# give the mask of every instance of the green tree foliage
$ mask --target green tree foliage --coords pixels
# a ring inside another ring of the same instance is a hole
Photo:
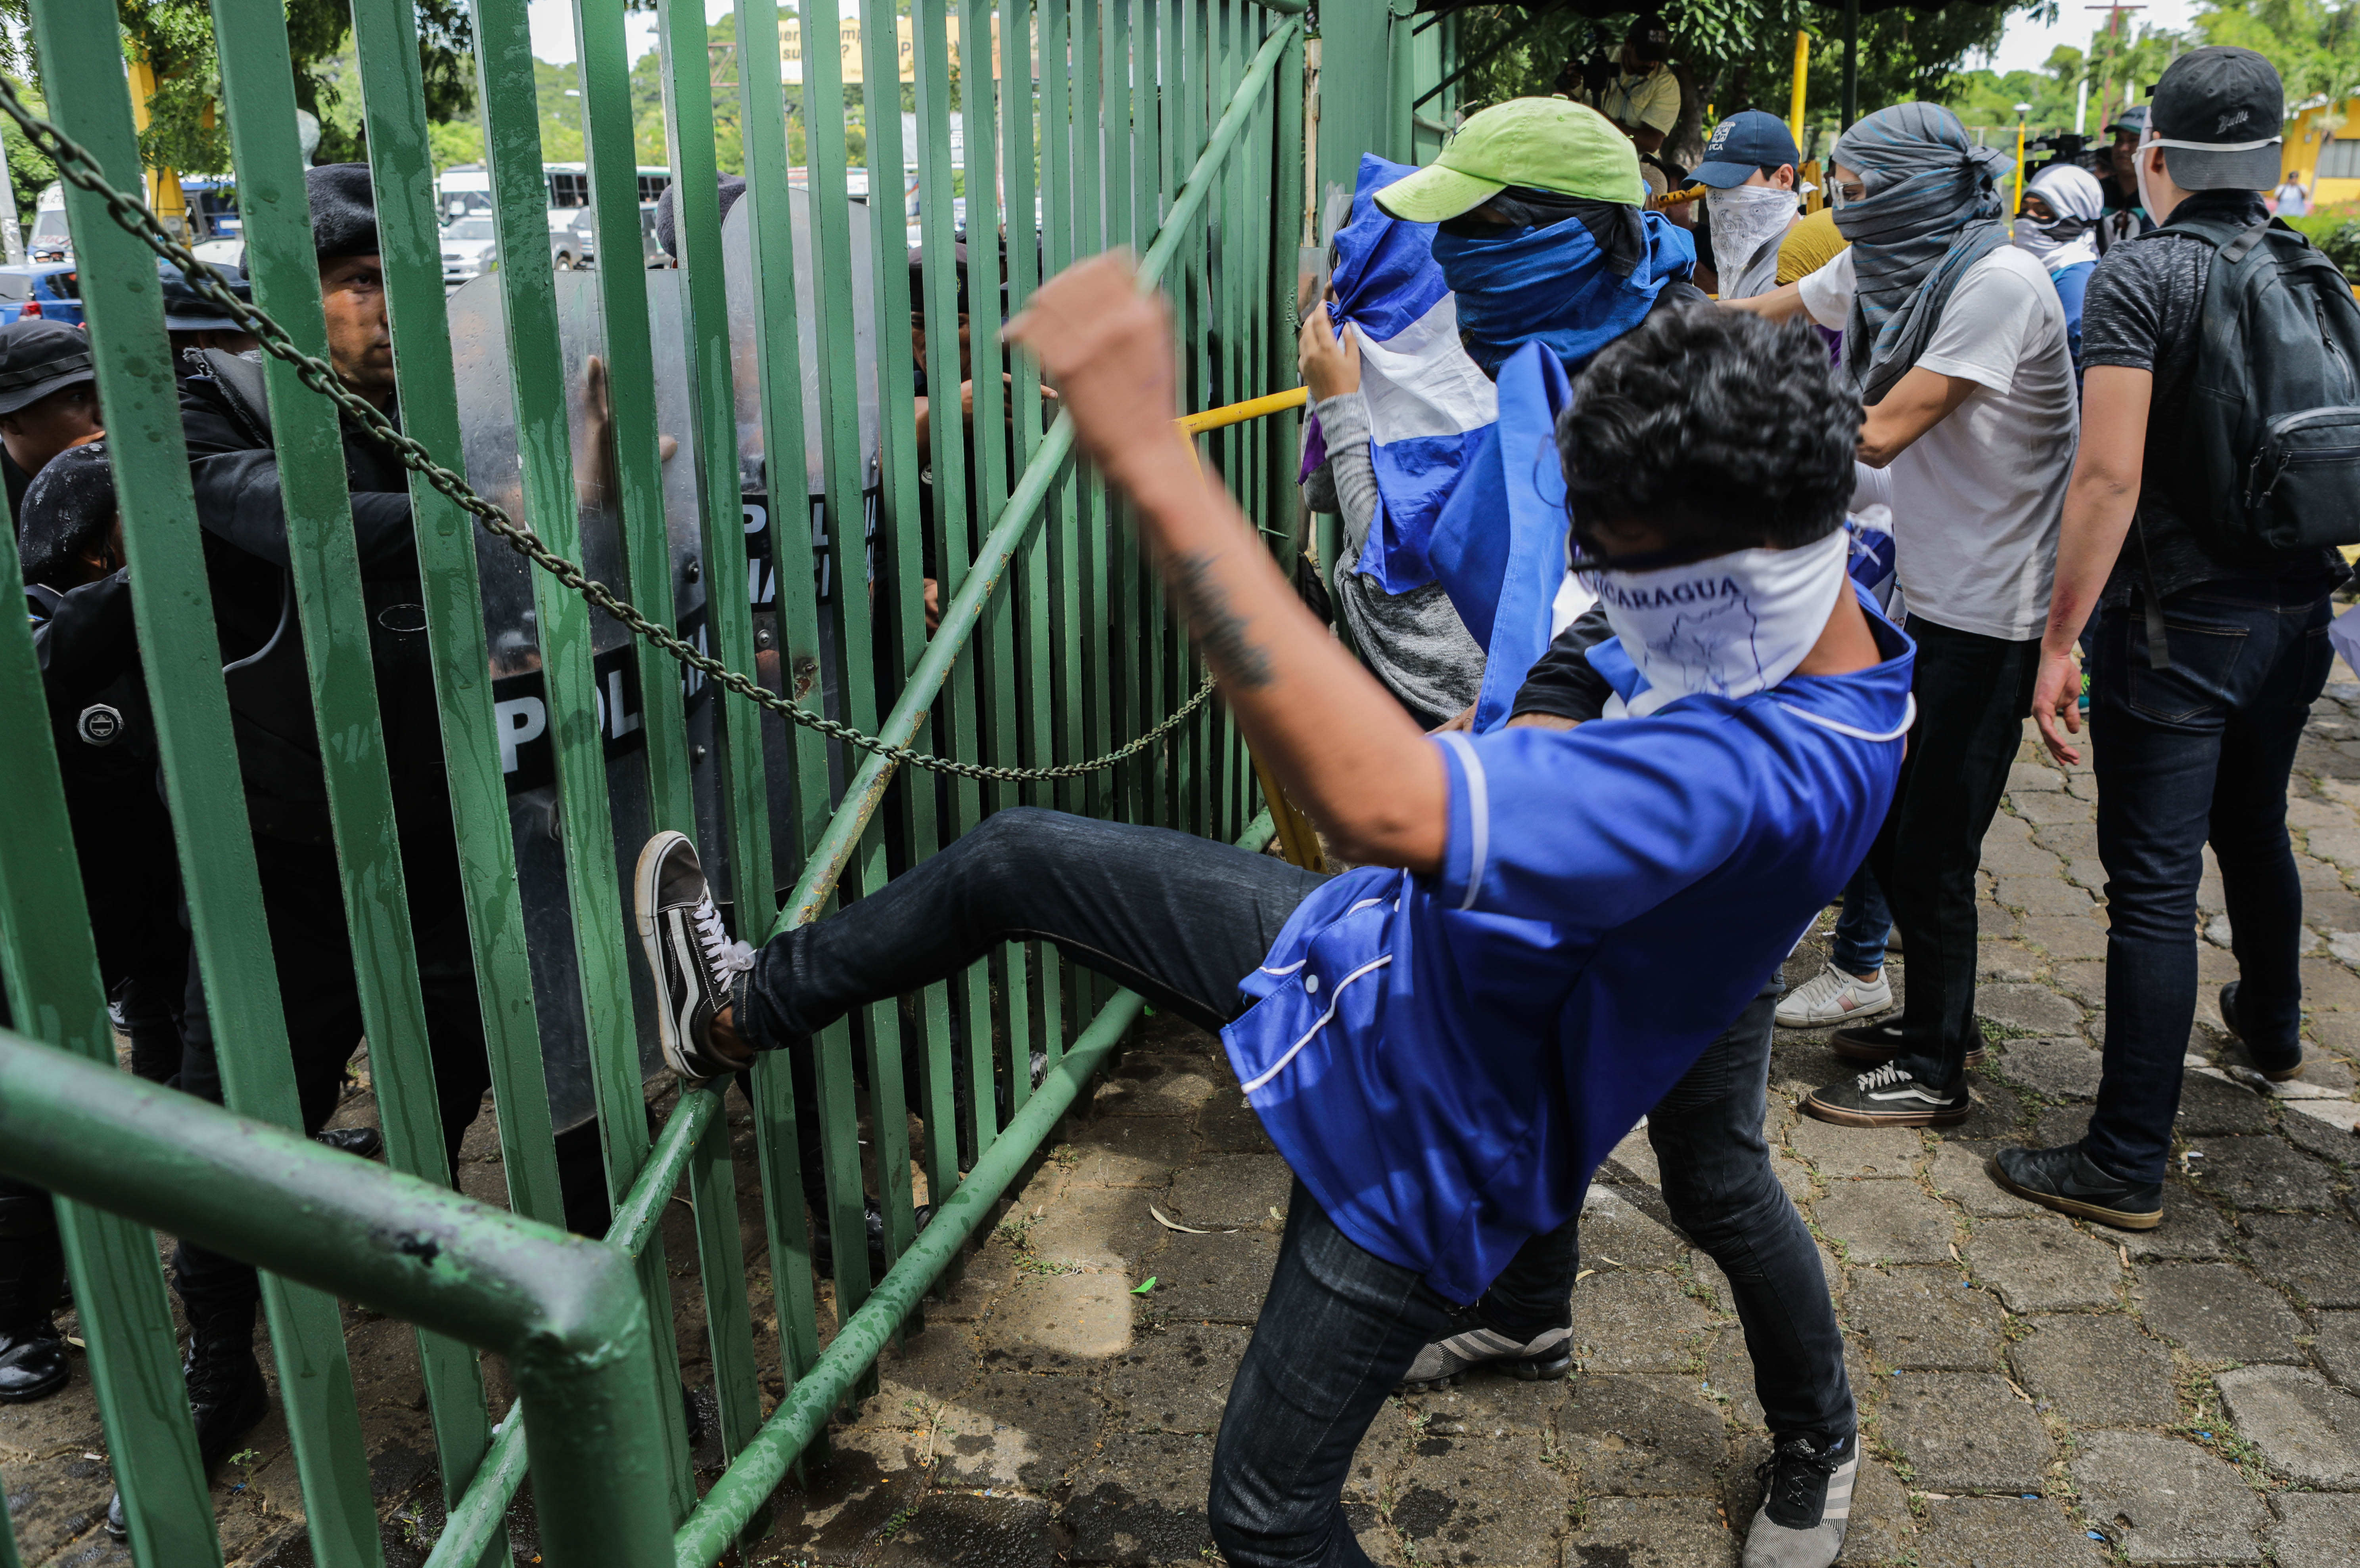
[[[1805,30],[1812,37],[1805,118],[1822,153],[1841,113],[1842,7],[1800,0],[1667,0],[1662,10],[1673,34],[1673,62],[1684,88],[1683,119],[1669,149],[1692,160],[1700,148],[1702,111],[1708,104],[1720,115],[1748,107],[1786,114],[1790,102],[1795,33]],[[1995,48],[2011,13],[2042,10],[2051,0],[2011,0],[2007,5],[1961,5],[1877,13],[1860,19],[1859,105],[1863,114],[1888,103],[1938,96],[1967,57]],[[1469,110],[1515,96],[1552,93],[1566,64],[1601,46],[1612,56],[1630,26],[1630,15],[1593,20],[1569,9],[1503,5],[1471,8],[1458,15],[1459,59],[1491,58],[1462,82],[1459,103]]]
[[[2283,79],[2289,105],[2322,95],[2338,101],[2360,93],[2360,0],[2331,5],[2322,0],[2239,0],[2226,5],[2217,1],[2195,17],[2191,42],[2238,46],[2251,49],[2269,59]]]

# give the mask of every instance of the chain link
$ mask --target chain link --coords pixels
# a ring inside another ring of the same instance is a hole
[[[0,107],[54,163],[62,179],[105,201],[112,221],[180,269],[190,284],[257,337],[265,351],[293,367],[303,385],[332,400],[368,435],[510,547],[589,603],[675,659],[725,689],[795,724],[901,765],[981,781],[1022,782],[1074,779],[1110,768],[1143,752],[1175,730],[1207,701],[1216,684],[1209,671],[1191,697],[1164,720],[1118,749],[1086,761],[1038,768],[989,766],[929,754],[872,735],[803,706],[695,648],[669,628],[656,624],[574,562],[548,549],[532,530],[476,493],[463,476],[439,464],[429,451],[344,386],[328,363],[302,352],[274,320],[234,293],[215,270],[171,234],[142,201],[110,186],[94,158],[54,125],[27,110],[5,77],[0,75]]]

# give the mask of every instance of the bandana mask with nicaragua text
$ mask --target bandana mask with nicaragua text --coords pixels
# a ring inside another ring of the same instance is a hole
[[[1627,656],[1648,684],[1645,690],[1609,702],[1606,718],[1643,716],[1694,692],[1738,699],[1775,686],[1790,675],[1816,644],[1846,582],[1847,535],[1839,528],[1812,544],[1788,550],[1754,549],[1654,571],[1586,572]]]

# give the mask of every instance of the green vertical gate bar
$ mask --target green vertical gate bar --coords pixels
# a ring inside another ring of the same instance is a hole
[[[1086,757],[1085,695],[1077,553],[1081,482],[1078,474],[1056,485],[1051,493],[1043,559],[1048,604],[1048,640],[1054,651],[1048,673],[1050,760],[1074,762]],[[1071,0],[1038,0],[1040,129],[1038,135],[1043,242],[1043,278],[1054,275],[1073,261],[1076,243],[1075,159],[1070,125],[1072,118],[1070,36]],[[1083,811],[1090,794],[1082,781],[1061,781],[1046,793],[1044,803],[1071,811]],[[1078,1018],[1070,1004],[1079,984],[1080,970],[1067,969],[1056,996],[1059,1012]],[[1062,1031],[1052,1029],[1048,1044],[1053,1061],[1063,1058],[1065,1040]]]
[[[934,517],[917,521],[932,539],[939,596],[954,593],[967,573],[970,551],[967,430],[990,430],[983,418],[984,376],[977,365],[973,425],[962,415],[963,347],[957,323],[962,289],[956,264],[953,172],[950,166],[948,0],[915,0],[912,19],[912,71],[918,135],[922,295],[911,302],[925,321],[929,412],[927,463],[933,475]],[[955,985],[967,1040],[972,1099],[989,1104],[991,1004],[987,967],[975,964],[956,982],[924,986],[914,1007],[930,1196],[939,1205],[956,1181],[957,1160],[950,993]],[[971,779],[950,780],[951,821],[939,822],[935,781],[912,775],[898,794],[912,860],[934,854],[945,838],[964,835],[977,819],[977,787]],[[933,726],[951,754],[970,758],[978,754],[972,658],[945,684]],[[903,606],[914,563],[897,547],[897,606]],[[905,634],[896,669],[906,678],[925,643]],[[982,245],[969,245],[967,289],[970,316],[978,301],[973,267]],[[880,357],[898,358],[899,343],[889,341],[880,325]],[[970,212],[977,185],[970,169],[967,182]],[[965,99],[975,97],[974,80],[962,81]],[[912,539],[916,530],[899,528],[899,541]]]
[[[803,37],[814,43],[803,50],[804,117],[811,199],[820,404],[830,415],[824,422],[822,446],[835,604],[835,646],[844,720],[858,728],[872,730],[878,715],[869,675],[869,593],[866,585],[867,468],[857,419],[842,418],[842,411],[858,408],[846,125],[840,52],[822,42],[836,36],[836,16],[833,7],[803,6]],[[847,1279],[866,1277],[867,1262],[857,1145],[823,1138],[825,1191],[813,1200],[827,1213],[832,1248],[831,1265],[840,1290]],[[815,1086],[823,1127],[856,1122],[849,1022],[841,1020],[820,1032],[814,1043]],[[847,774],[857,760],[846,747],[841,753]],[[871,202],[882,199],[872,168]]]
[[[591,623],[585,603],[543,572],[532,573],[538,638],[559,798],[574,953],[610,1196],[619,1203],[646,1163],[649,1144],[600,725],[596,711]],[[581,537],[563,389],[563,363],[555,314],[529,27],[523,0],[476,0],[475,21],[479,91],[492,188],[525,518],[550,549],[578,560]],[[654,1335],[658,1409],[663,1412],[666,1459],[676,1508],[684,1513],[694,1497],[672,1334]],[[651,1322],[671,1322],[671,1304],[663,1243],[657,1236],[637,1260]]]
[[[879,585],[887,611],[880,631],[880,665],[891,670],[897,693],[924,643],[920,540],[923,533],[914,424],[914,359],[902,349],[912,315],[907,257],[897,7],[890,0],[861,0],[865,119],[871,195],[869,204],[877,343],[881,484],[880,529],[890,542],[879,555],[890,580]],[[877,1199],[883,1214],[883,1259],[889,1268],[915,1236],[898,1006],[885,1002],[865,1009],[871,1138],[880,1181]],[[871,821],[857,865],[856,890],[863,897],[882,887],[889,873],[883,825]],[[837,1277],[839,1321],[871,1288],[864,1264],[848,1294],[844,1276]],[[932,789],[913,785],[907,792],[913,814],[932,812]],[[920,725],[921,744],[943,731]],[[873,1391],[873,1372],[861,1387],[862,1396]],[[896,193],[890,202],[879,199],[885,188]],[[864,666],[857,677],[866,683],[871,666]]]
[[[553,1225],[563,1219],[526,938],[496,730],[472,517],[415,474],[410,490],[464,888],[492,1074],[504,1175],[512,1210]],[[391,325],[399,344],[396,367],[406,430],[454,472],[464,467],[413,8],[406,0],[356,0],[353,17]],[[446,1495],[464,1481],[445,1474]]]
[[[817,632],[796,297],[792,287],[762,289],[755,303],[754,322],[761,388],[773,561],[778,583],[780,665],[791,693],[808,659],[814,706],[820,691]],[[770,1251],[770,1271],[783,1373],[791,1381],[805,1373],[818,1356],[816,1318],[791,1063],[776,1052],[764,1054],[754,1070],[755,1134]],[[753,278],[793,278],[795,265],[780,39],[781,8],[770,0],[738,0],[736,11]],[[806,853],[805,820],[825,807],[827,798],[826,760],[821,741],[806,728],[789,724],[786,738],[795,765],[797,810],[781,824],[797,864]],[[747,941],[759,936],[761,928],[747,927]],[[823,407],[824,423],[837,423]]]
[[[103,201],[69,185],[67,206],[110,436],[126,547],[136,583],[135,614],[192,926],[193,953],[203,979],[225,1097],[242,1112],[289,1127],[300,1126],[290,1054],[230,723],[167,336],[161,321],[154,254],[110,222]],[[315,1553],[324,1568],[377,1563],[377,1533],[340,1317],[333,1299],[265,1273],[261,1285]],[[67,0],[41,0],[32,13],[49,108],[62,129],[93,154],[118,188],[139,188],[139,164],[115,20],[112,12]]]
[[[576,0],[574,24],[585,147],[597,255],[607,259],[595,274],[603,322],[609,452],[593,453],[594,463],[611,466],[630,598],[642,612],[666,626],[678,625],[664,499],[646,267],[638,263],[643,249],[623,0]],[[650,643],[635,638],[652,826],[694,834],[680,666]]]
[[[131,1222],[68,1200],[54,1205],[108,1446],[138,1562],[218,1565],[223,1561],[179,1365],[173,1322],[152,1236]],[[0,977],[17,1031],[112,1066],[116,1053],[40,674],[27,622],[0,614],[0,733],[12,739],[0,752],[0,798],[11,803],[10,831],[0,834]],[[0,548],[0,604],[24,602],[16,551]],[[0,1486],[0,1566],[16,1562]]]
[[[439,1105],[376,683],[370,621],[348,494],[341,421],[333,405],[304,387],[286,362],[267,357],[264,365],[294,593],[309,672],[360,1003],[388,1160],[397,1170],[445,1184],[452,1182]],[[328,355],[318,263],[311,231],[285,18],[276,0],[212,0],[225,102],[235,105],[228,125],[237,170],[244,263],[258,305],[308,354]],[[475,1351],[454,1340],[420,1332],[418,1351],[443,1474],[463,1479],[475,1472],[489,1442],[484,1388]]]
[[[753,670],[759,662],[748,597],[738,586],[748,583],[727,299],[720,234],[710,68],[703,5],[665,0],[659,6],[668,141],[673,161],[675,209],[687,331],[684,335],[705,572],[707,621],[718,656],[733,670]],[[727,1125],[718,1117],[691,1159],[690,1183],[725,1453],[734,1455],[759,1425],[761,1415]],[[759,710],[727,701],[715,691],[716,764],[739,931],[765,930],[776,911]],[[620,0],[602,0],[615,5],[611,33],[621,34]],[[681,756],[681,786],[686,795],[685,755]]]

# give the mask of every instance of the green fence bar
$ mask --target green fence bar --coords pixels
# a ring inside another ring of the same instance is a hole
[[[6,1031],[0,1031],[0,1171],[45,1181],[73,1197],[251,1261],[333,1299],[337,1296],[508,1356],[521,1394],[544,1552],[556,1565],[645,1564],[661,1562],[671,1533],[651,1333],[644,1304],[623,1254],[470,1201],[441,1187],[333,1153],[293,1133],[233,1115]]]

